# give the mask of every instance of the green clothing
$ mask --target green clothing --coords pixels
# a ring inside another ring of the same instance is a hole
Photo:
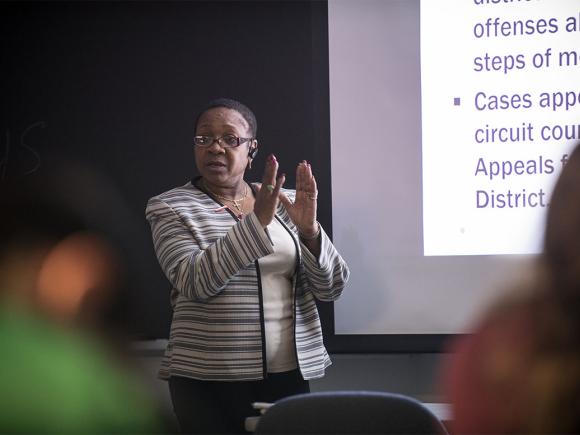
[[[0,432],[107,433],[152,432],[161,430],[158,411],[145,392],[131,375],[109,360],[98,346],[74,331],[65,330],[13,307],[0,307]]]

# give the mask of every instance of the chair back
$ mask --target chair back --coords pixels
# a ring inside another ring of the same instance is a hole
[[[427,408],[417,400],[403,395],[382,392],[360,391],[342,391],[340,392],[322,392],[296,395],[280,400],[273,405],[261,416],[256,428],[255,434],[322,434],[326,433],[345,434],[448,434],[438,418]]]

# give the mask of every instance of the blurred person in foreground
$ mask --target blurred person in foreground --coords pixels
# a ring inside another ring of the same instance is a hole
[[[0,183],[0,338],[0,432],[33,433],[121,433],[152,432],[164,430],[164,424],[154,401],[135,374],[129,358],[122,352],[127,349],[121,312],[125,304],[124,271],[124,254],[119,238],[114,236],[111,226],[103,223],[105,214],[113,214],[121,220],[123,215],[119,201],[103,181],[85,171],[65,170],[53,172],[59,176],[38,174],[19,179]]]
[[[576,145],[556,182],[547,216],[543,254],[538,258],[537,272],[532,285],[523,286],[495,304],[478,324],[473,335],[461,338],[453,344],[450,362],[445,369],[443,378],[445,393],[453,408],[451,431],[455,433],[549,433],[580,434],[580,145]]]
[[[254,413],[251,402],[273,402],[286,396],[309,392],[309,379],[322,377],[330,361],[323,342],[321,324],[315,300],[330,301],[339,298],[348,278],[348,268],[317,220],[317,185],[310,165],[304,161],[298,164],[296,171],[296,190],[284,189],[285,176],[278,174],[279,163],[273,154],[267,160],[261,184],[246,182],[246,173],[258,151],[256,118],[248,107],[235,100],[219,99],[211,102],[201,111],[194,125],[193,151],[199,176],[182,186],[149,199],[146,215],[151,226],[155,250],[162,269],[172,285],[171,300],[174,311],[169,342],[160,372],[162,378],[168,380],[174,409],[182,431],[190,433],[244,433],[244,419]]]

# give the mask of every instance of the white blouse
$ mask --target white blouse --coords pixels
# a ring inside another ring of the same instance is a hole
[[[297,256],[296,247],[293,240],[288,232],[275,217],[267,228],[273,243],[274,253],[268,255],[259,259],[263,299],[267,362],[268,372],[274,373],[288,371],[297,368],[294,334],[293,303],[293,276],[295,271]]]

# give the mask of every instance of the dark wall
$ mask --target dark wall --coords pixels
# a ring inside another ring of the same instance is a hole
[[[320,221],[330,231],[330,177],[327,12],[326,2],[244,2],[80,2],[0,3],[0,109],[0,176],[3,180],[21,177],[40,168],[49,171],[64,160],[73,160],[98,170],[116,185],[126,200],[135,220],[117,224],[133,247],[130,262],[132,290],[130,317],[135,332],[142,338],[167,337],[170,318],[168,285],[155,259],[148,226],[143,216],[147,198],[186,182],[195,174],[192,146],[193,121],[199,107],[212,98],[223,96],[239,99],[253,109],[258,119],[258,137],[261,147],[249,179],[260,179],[265,156],[274,152],[289,178],[288,184],[293,186],[295,166],[302,158],[311,161],[319,182],[320,196]]]

